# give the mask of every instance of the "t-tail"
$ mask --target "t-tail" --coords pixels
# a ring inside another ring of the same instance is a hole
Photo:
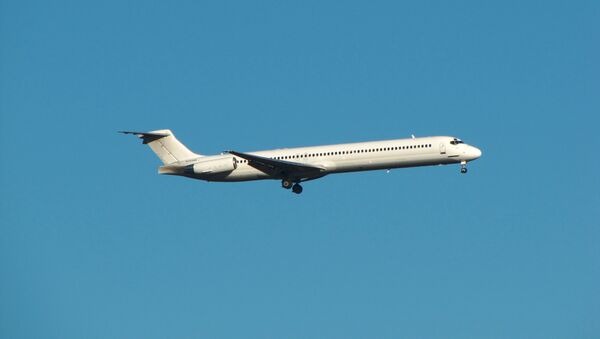
[[[119,133],[136,135],[138,137],[143,140],[143,144],[147,144],[160,159],[164,165],[174,164],[183,161],[200,157],[202,156],[191,151],[175,137],[171,130],[166,129],[164,130],[157,130],[149,132],[119,131]]]

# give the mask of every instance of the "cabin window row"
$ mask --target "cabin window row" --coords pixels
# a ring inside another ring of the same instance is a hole
[[[378,152],[411,149],[427,148],[431,148],[433,144],[421,144],[417,145],[400,146],[383,148],[363,149],[346,151],[326,152],[318,153],[304,154],[284,156],[272,157],[272,159],[283,160],[305,158],[338,155],[365,153]],[[244,160],[240,162],[246,163],[249,161]]]

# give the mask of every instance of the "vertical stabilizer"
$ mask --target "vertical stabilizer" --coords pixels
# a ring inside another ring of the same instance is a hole
[[[174,163],[180,161],[200,157],[201,155],[192,152],[176,138],[170,130],[167,129],[163,130],[157,130],[149,132],[141,132],[123,131],[119,133],[132,134],[137,136],[142,139],[144,144],[148,144],[152,150],[160,159],[165,165]]]

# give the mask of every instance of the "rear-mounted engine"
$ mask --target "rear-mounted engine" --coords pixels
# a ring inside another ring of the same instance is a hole
[[[237,160],[233,157],[228,158],[224,158],[213,160],[208,160],[199,162],[195,164],[191,165],[185,167],[185,174],[212,174],[230,172],[237,168]]]

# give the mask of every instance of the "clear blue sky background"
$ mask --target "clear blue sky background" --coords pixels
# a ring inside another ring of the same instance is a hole
[[[0,338],[600,338],[600,198],[598,126],[600,122],[600,3],[596,1],[415,1],[315,2],[85,1],[0,1],[0,192]],[[121,129],[147,130],[169,128],[194,151],[211,155],[226,149],[251,150],[427,135],[455,135],[483,149],[483,157],[470,165],[469,175],[460,175],[458,165],[338,175],[305,184],[300,197],[282,189],[276,180],[234,184],[205,182],[157,175],[158,159],[135,138],[115,133]]]

